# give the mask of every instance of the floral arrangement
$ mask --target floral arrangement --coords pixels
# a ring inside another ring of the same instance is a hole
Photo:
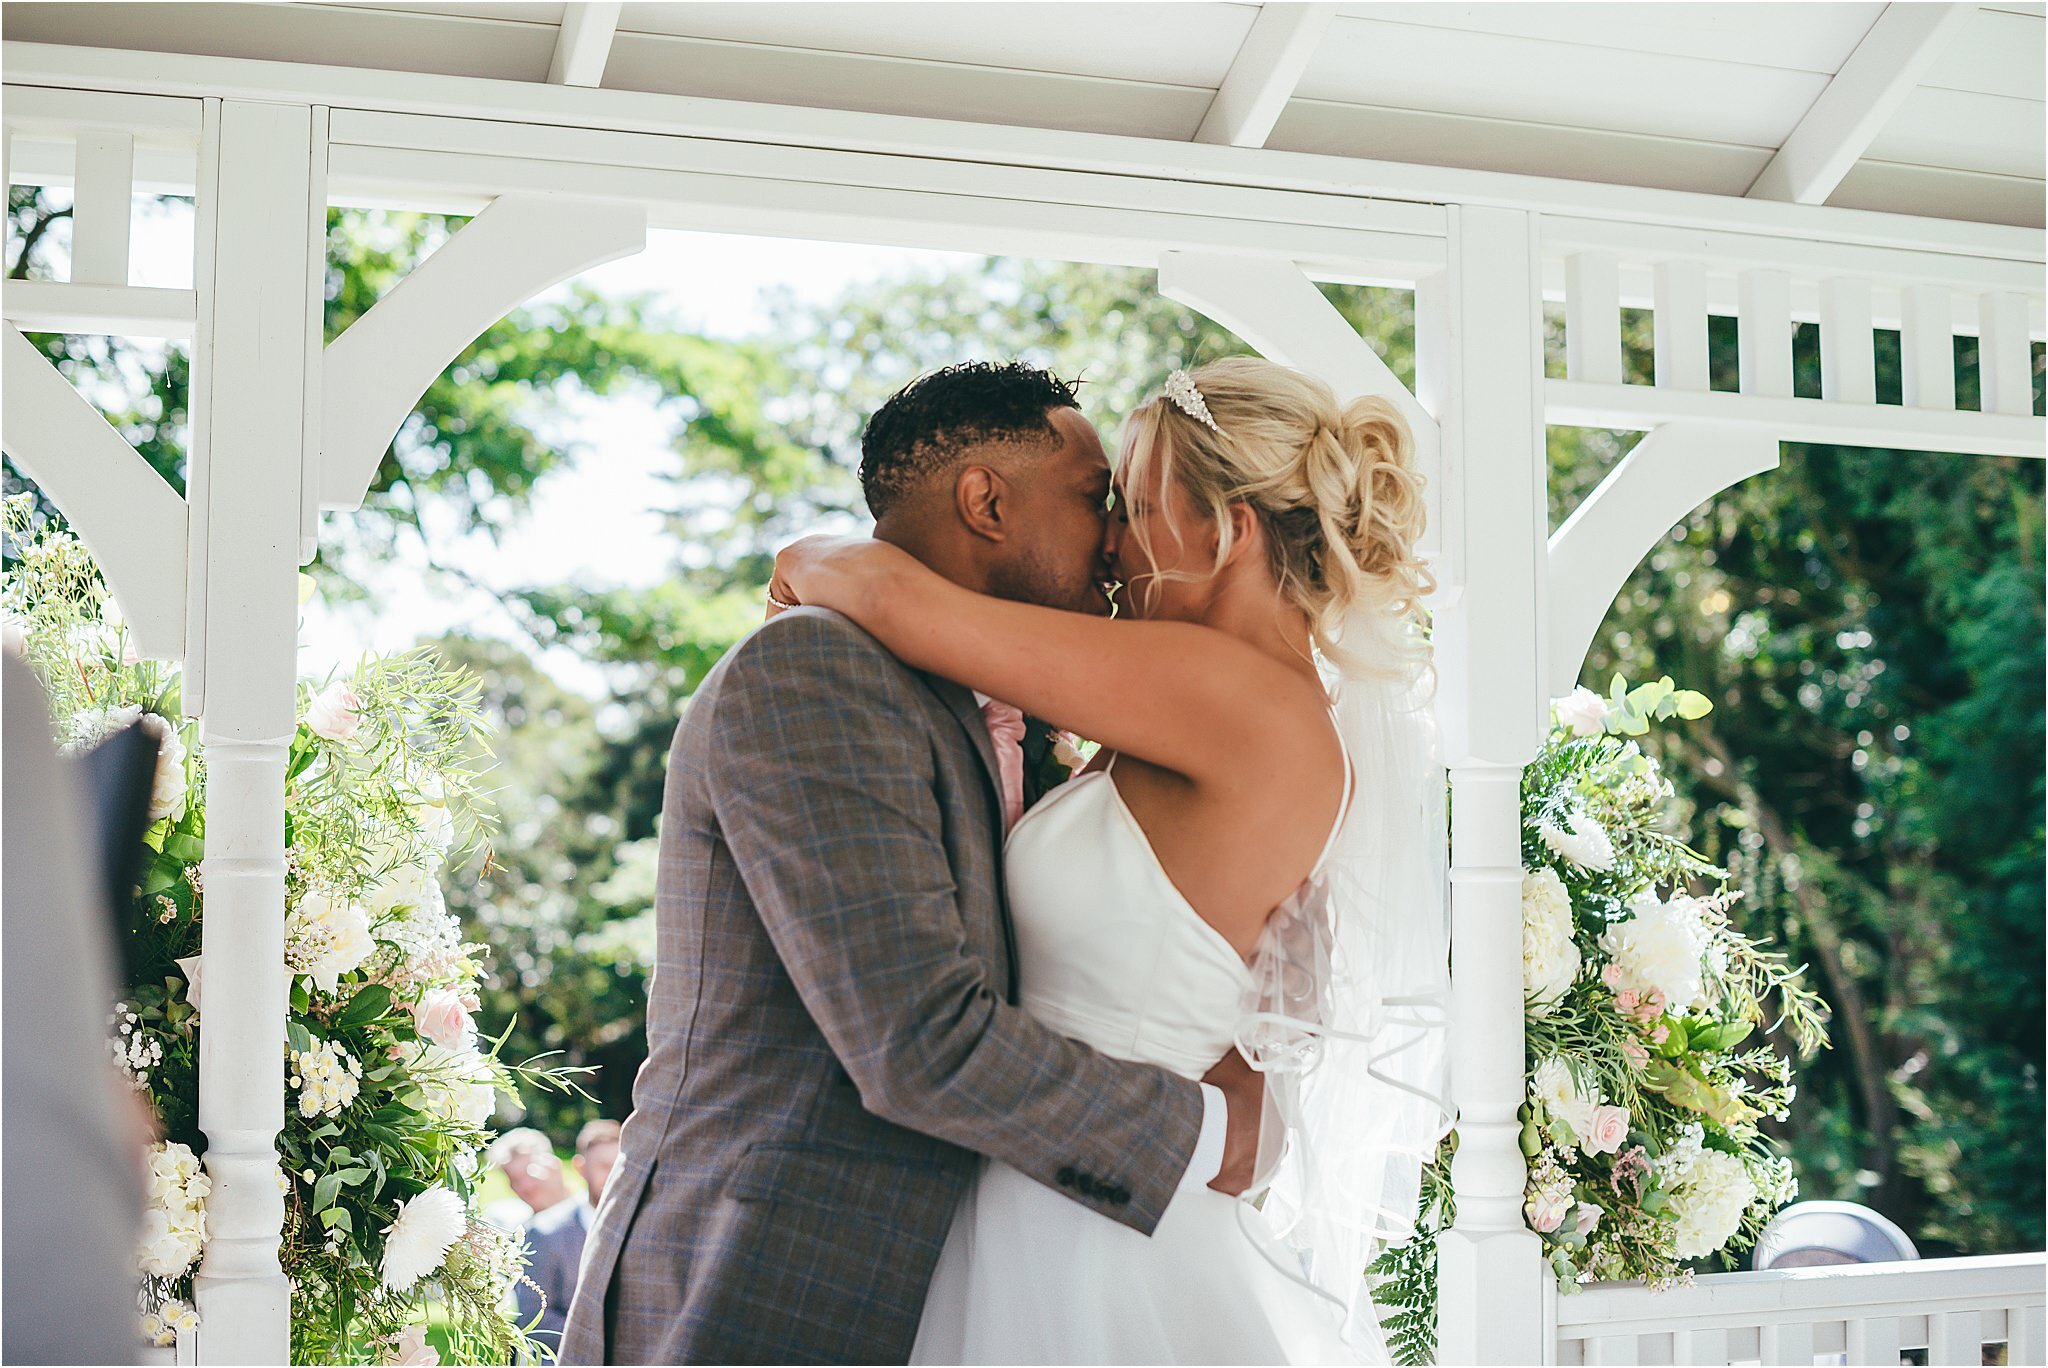
[[[478,1218],[472,1188],[501,1091],[515,1098],[518,1083],[574,1089],[573,1070],[506,1064],[479,1035],[473,1015],[485,946],[465,942],[441,895],[441,871],[482,839],[482,725],[475,682],[419,652],[364,662],[350,678],[300,690],[300,721],[287,758],[285,956],[291,984],[283,1052],[288,1096],[277,1180],[287,1199],[281,1259],[292,1288],[292,1352],[295,1363],[439,1362],[426,1337],[430,1321],[458,1359],[508,1362],[528,1344],[501,1304],[524,1259],[517,1239]],[[36,523],[30,499],[8,500],[3,524],[13,561],[0,584],[8,644],[33,666],[49,691],[61,742],[77,750],[134,721],[161,739],[145,866],[124,950],[133,971],[111,1019],[110,1046],[126,1080],[147,1102],[162,1139],[152,1148],[145,1234],[138,1254],[144,1333],[161,1345],[198,1326],[190,1285],[207,1241],[204,1136],[197,1128],[206,779],[194,726],[181,718],[177,667],[136,659],[120,616],[85,548],[67,532]]]
[[[1584,687],[1552,704],[1553,726],[1522,779],[1523,945],[1527,1079],[1520,1143],[1529,1168],[1524,1211],[1564,1292],[1595,1280],[1640,1279],[1657,1288],[1690,1281],[1690,1262],[1714,1257],[1725,1268],[1797,1190],[1789,1160],[1774,1152],[1758,1123],[1785,1119],[1796,1094],[1792,1055],[1805,1059],[1825,1045],[1826,1007],[1784,957],[1736,927],[1728,875],[1664,829],[1673,786],[1636,741],[1655,723],[1704,717],[1711,703],[1667,678],[1632,688],[1617,675],[1606,698]],[[1435,1351],[1435,1236],[1453,1220],[1455,1197],[1448,1175],[1455,1134],[1426,1173],[1416,1239],[1383,1252],[1373,1269],[1391,1348],[1402,1363],[1428,1363]]]

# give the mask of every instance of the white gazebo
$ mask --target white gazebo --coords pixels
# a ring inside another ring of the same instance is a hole
[[[1626,574],[1701,500],[1778,464],[1785,441],[2042,457],[2032,349],[2044,335],[2042,4],[1660,4],[144,3],[11,3],[4,14],[6,181],[75,189],[71,280],[6,283],[4,446],[92,544],[145,653],[183,661],[210,768],[202,1116],[215,1195],[198,1288],[205,1362],[284,1362],[288,1343],[274,1138],[283,1120],[283,775],[294,718],[295,569],[313,555],[323,513],[356,509],[390,440],[429,382],[479,332],[540,289],[643,246],[648,226],[945,248],[1158,268],[1160,290],[1347,393],[1386,393],[1409,414],[1430,470],[1444,728],[1454,796],[1459,1221],[1443,1240],[1442,1356],[1450,1363],[1804,1363],[1834,1351],[1871,1364],[1926,1346],[1934,1363],[1978,1363],[1981,1343],[2008,1341],[2012,1364],[2044,1362],[2041,1255],[1712,1276],[1670,1294],[1614,1286],[1560,1299],[1522,1212],[1518,775]],[[162,482],[20,334],[34,330],[182,338],[192,347],[192,440],[185,498]],[[468,225],[335,342],[322,346],[323,215],[331,203],[474,213]],[[1545,424],[1645,431],[1648,435],[1554,535],[1545,513]],[[1412,395],[1322,298],[1316,280],[1415,290],[1418,386]],[[193,195],[198,231],[189,288],[130,286],[131,195]],[[1655,384],[1624,383],[1620,309],[1655,310]],[[1739,320],[1740,392],[1709,387],[1708,316]],[[1876,402],[1873,330],[1902,330],[1904,404]],[[1823,394],[1794,396],[1791,339],[1795,323],[1819,323]],[[1956,408],[1955,337],[1978,338],[1982,410]],[[1568,373],[1545,376],[1544,304],[1563,303]]]

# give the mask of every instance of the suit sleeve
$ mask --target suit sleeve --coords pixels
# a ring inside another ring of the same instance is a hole
[[[721,685],[711,729],[709,784],[716,818],[758,912],[801,997],[873,1114],[995,1158],[1148,1235],[1170,1201],[1196,1147],[1204,1109],[1197,1084],[1166,1071],[1112,1060],[1051,1030],[1002,999],[980,959],[970,954],[944,839],[931,741],[915,678],[860,629],[837,615],[804,609],[780,616],[740,646]]]

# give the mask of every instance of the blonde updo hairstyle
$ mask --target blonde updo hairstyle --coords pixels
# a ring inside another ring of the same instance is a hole
[[[1190,374],[1217,426],[1215,431],[1161,395],[1140,406],[1125,425],[1119,464],[1123,487],[1156,498],[1175,535],[1168,487],[1182,489],[1219,529],[1215,566],[1205,575],[1161,571],[1159,578],[1196,582],[1220,572],[1235,543],[1228,510],[1238,502],[1250,506],[1264,529],[1269,562],[1282,599],[1307,617],[1316,649],[1345,673],[1385,678],[1415,678],[1429,665],[1421,602],[1435,583],[1414,549],[1426,521],[1423,477],[1415,470],[1409,426],[1390,402],[1372,395],[1342,406],[1322,381],[1261,358],[1231,357],[1208,363]],[[1132,529],[1148,559],[1158,562],[1138,523]]]

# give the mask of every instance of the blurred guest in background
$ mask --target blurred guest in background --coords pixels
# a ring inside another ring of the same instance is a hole
[[[549,1138],[531,1127],[521,1127],[503,1133],[489,1149],[489,1161],[504,1174],[515,1196],[490,1203],[482,1213],[485,1220],[511,1232],[521,1229],[535,1214],[561,1202],[571,1194],[562,1165]]]
[[[588,1206],[594,1210],[600,1203],[604,1186],[617,1160],[620,1150],[621,1122],[599,1118],[588,1123],[578,1132],[575,1168],[587,1186]]]

